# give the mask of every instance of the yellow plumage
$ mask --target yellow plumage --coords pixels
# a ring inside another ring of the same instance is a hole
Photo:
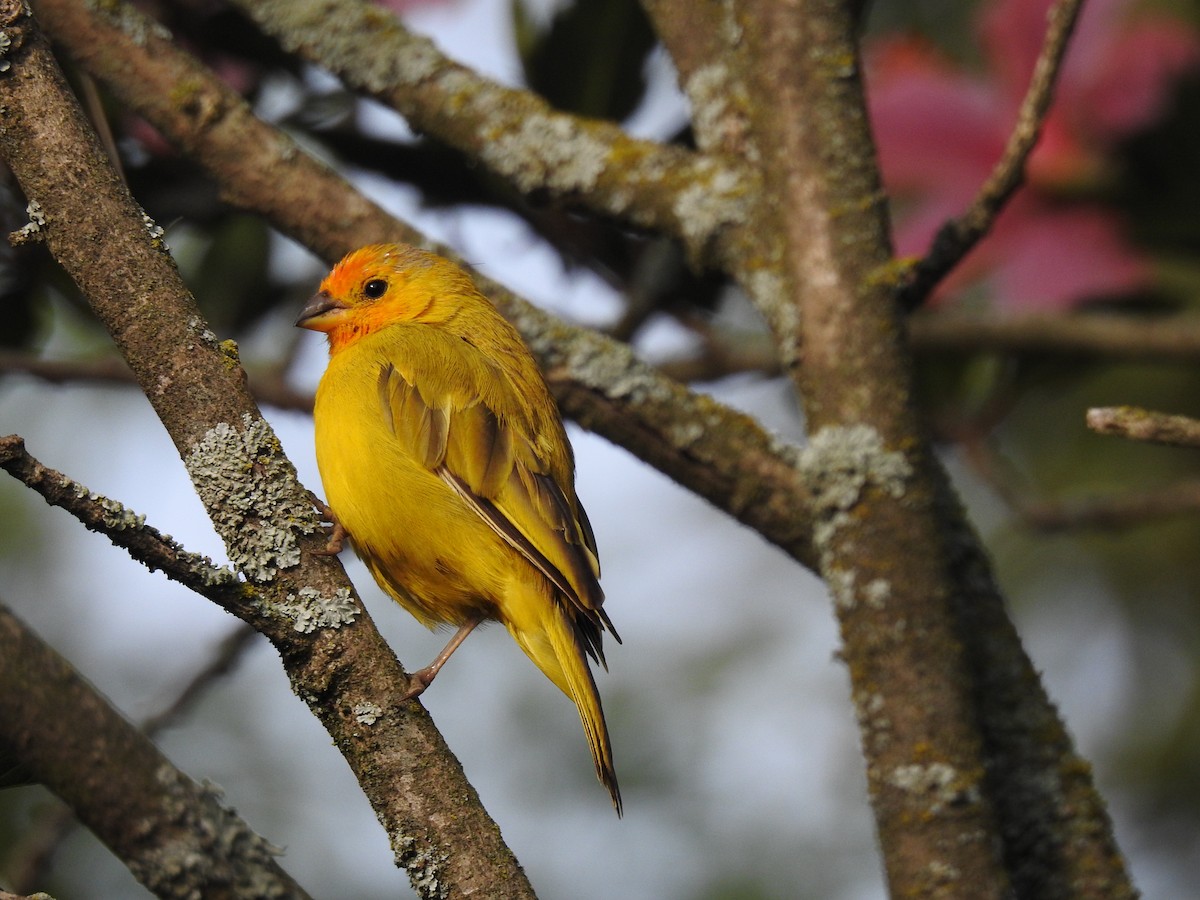
[[[318,389],[314,412],[318,463],[329,507],[382,588],[427,626],[456,625],[461,631],[434,664],[416,675],[410,697],[420,692],[469,630],[482,619],[502,622],[528,656],[577,706],[599,776],[620,814],[621,804],[601,702],[584,654],[603,664],[602,630],[616,634],[603,610],[595,543],[584,511],[575,495],[572,453],[555,404],[535,363],[514,328],[497,313],[460,268],[442,258],[405,245],[373,245],[348,254],[331,272],[297,324],[328,334],[331,361]]]

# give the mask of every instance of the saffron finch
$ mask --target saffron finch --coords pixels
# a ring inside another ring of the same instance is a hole
[[[407,698],[421,693],[473,628],[486,619],[501,622],[530,659],[577,706],[598,775],[620,815],[621,803],[601,701],[585,655],[603,665],[602,631],[620,640],[604,610],[594,535],[574,489],[574,459],[557,407],[527,347],[461,268],[445,259],[404,244],[363,246],[334,266],[296,324],[328,335],[330,362],[317,390],[314,411],[317,461],[337,535],[344,532],[381,587],[426,626],[453,625],[459,630],[430,666],[412,675]]]

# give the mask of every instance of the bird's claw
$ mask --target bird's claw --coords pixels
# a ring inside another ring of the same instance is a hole
[[[426,690],[433,681],[437,671],[431,667],[426,668],[409,673],[409,687],[401,698],[401,702],[417,698]]]
[[[315,555],[320,556],[337,556],[344,548],[345,542],[348,536],[348,532],[338,519],[331,508],[314,494],[310,494],[315,507],[321,511],[322,521],[330,523],[330,529],[325,547],[319,550],[310,551]]]
[[[323,556],[337,556],[344,548],[344,544],[348,534],[347,530],[336,519],[332,519],[332,526],[330,530],[327,542],[324,548],[312,551],[314,555]]]

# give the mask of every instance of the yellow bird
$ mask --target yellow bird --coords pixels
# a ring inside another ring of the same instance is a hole
[[[316,393],[314,413],[317,459],[330,511],[382,588],[426,626],[453,625],[459,630],[429,667],[414,673],[406,699],[422,692],[472,629],[485,620],[500,621],[537,667],[576,704],[599,777],[620,815],[622,806],[603,709],[585,654],[604,666],[602,631],[621,641],[604,610],[596,543],[588,519],[575,494],[573,455],[553,398],[520,335],[478,291],[467,274],[450,261],[404,244],[371,245],[350,253],[332,269],[296,324],[327,335],[331,359]]]

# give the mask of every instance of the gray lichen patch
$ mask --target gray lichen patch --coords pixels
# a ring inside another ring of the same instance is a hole
[[[722,60],[716,60],[696,69],[686,81],[684,88],[691,105],[693,127],[699,147],[706,151],[715,151],[737,156],[751,162],[758,162],[759,154],[753,142],[748,139],[749,128],[746,112],[750,105],[743,83],[734,77],[727,63]]]
[[[863,595],[868,605],[874,609],[883,609],[891,595],[891,583],[884,579],[877,578],[869,582],[864,588]]]
[[[361,724],[369,726],[374,724],[383,714],[383,709],[377,704],[368,701],[359,703],[353,707],[353,711],[356,721]]]
[[[481,159],[496,171],[513,179],[519,189],[526,192],[543,187],[562,193],[591,190],[604,170],[609,157],[609,145],[593,136],[570,117],[550,114],[528,116],[517,126],[485,141],[481,150]]]
[[[811,437],[810,442],[800,453],[799,465],[811,492],[815,517],[814,539],[817,546],[824,550],[836,533],[850,521],[849,511],[860,501],[868,487],[874,487],[895,498],[902,497],[913,469],[902,453],[887,450],[877,430],[865,425],[823,428]]]
[[[125,544],[121,533],[128,532],[135,536],[139,533],[163,546],[172,554],[176,562],[182,565],[194,580],[206,587],[225,586],[237,581],[236,574],[232,570],[214,565],[208,557],[188,551],[171,537],[146,524],[146,516],[131,510],[118,501],[91,491],[86,486],[62,475],[60,482],[63,487],[92,506],[100,514],[96,521],[85,521],[88,527],[103,533],[121,547]],[[145,559],[145,564],[153,571],[160,566],[152,559]],[[181,577],[178,573],[172,572],[171,577]]]
[[[10,242],[17,246],[40,240],[44,237],[43,230],[47,224],[47,218],[41,204],[35,200],[30,200],[25,209],[30,221],[9,235]]]
[[[690,256],[699,261],[706,245],[722,227],[746,221],[747,212],[746,199],[747,191],[743,175],[736,170],[714,162],[702,160],[691,183],[679,192],[673,205],[673,213],[680,226],[681,236],[687,245]]]
[[[891,585],[887,580],[878,578],[870,580],[859,592],[857,585],[857,576],[855,571],[834,567],[830,567],[825,574],[827,583],[837,608],[844,611],[855,608],[861,598],[869,609],[882,610],[891,594]]]
[[[220,341],[216,334],[210,329],[202,318],[198,316],[192,316],[187,323],[189,331],[194,334],[207,346],[213,349],[220,349]]]
[[[273,897],[286,895],[286,888],[273,873],[273,858],[283,853],[255,832],[221,803],[222,792],[215,785],[204,784],[197,795],[197,785],[168,764],[163,764],[154,775],[162,788],[161,813],[166,821],[145,823],[150,833],[141,857],[126,860],[134,874],[159,896],[198,897],[208,895],[215,885],[222,885],[231,895],[241,897]]]
[[[83,485],[68,479],[64,479],[64,486],[68,487],[78,498],[89,501],[102,511],[101,523],[106,531],[140,530],[145,526],[145,516],[133,512],[118,501],[90,491]]]
[[[329,627],[336,628],[354,622],[360,611],[348,588],[340,588],[330,597],[311,587],[305,587],[294,593],[289,593],[283,602],[260,600],[255,605],[267,614],[285,617],[292,620],[294,630],[300,633],[311,633],[317,629]]]
[[[564,361],[567,369],[578,381],[602,392],[611,399],[625,401],[637,405],[650,400],[658,388],[659,380],[627,345],[618,345],[610,349],[596,342],[582,342],[569,348],[568,355]]]
[[[151,245],[157,250],[167,253],[170,249],[165,240],[165,231],[162,226],[158,225],[152,217],[143,212],[142,217],[143,224],[151,240]]]
[[[927,800],[929,812],[934,815],[949,806],[962,805],[975,802],[979,799],[979,788],[952,766],[946,763],[936,762],[925,765],[915,764],[896,766],[887,780],[895,787]]]
[[[412,34],[383,25],[385,38],[380,42],[393,45],[397,52],[361,53],[359,44],[351,41],[327,41],[323,47],[323,56],[330,68],[339,73],[350,83],[378,96],[400,87],[414,86],[436,74],[448,61],[429,37]],[[342,52],[345,48],[352,48],[348,56]]]
[[[693,126],[702,147],[708,147],[715,143],[719,123],[727,115],[729,106],[729,92],[732,79],[728,66],[724,62],[714,61],[695,70],[685,83],[684,89],[691,103]]]
[[[391,840],[397,864],[403,867],[408,873],[411,885],[422,898],[447,898],[451,895],[450,886],[440,878],[440,874],[449,862],[449,855],[417,840],[412,834],[392,833]]]
[[[298,533],[313,533],[320,527],[317,517],[267,421],[243,413],[242,429],[227,423],[217,423],[192,449],[184,461],[197,491],[226,544],[232,564],[252,582],[265,582],[280,570],[300,564]]]
[[[836,607],[841,610],[848,610],[853,608],[856,603],[855,586],[856,576],[854,571],[836,568],[831,568],[825,573],[826,581]]]

